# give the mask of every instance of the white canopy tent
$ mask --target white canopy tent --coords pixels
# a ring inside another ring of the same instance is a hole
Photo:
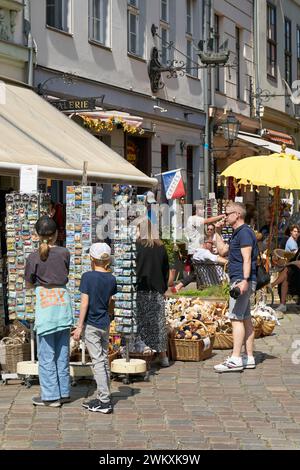
[[[157,179],[149,177],[136,168],[114,151],[97,139],[86,130],[75,123],[39,96],[29,88],[6,81],[0,105],[0,173],[5,174],[17,174],[21,165],[38,165],[39,177],[46,177],[56,179],[81,179],[84,162],[87,162],[87,177],[106,183],[124,183],[147,187],[154,187],[157,183]]]

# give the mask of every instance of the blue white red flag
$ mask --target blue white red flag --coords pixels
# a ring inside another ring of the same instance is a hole
[[[185,190],[181,173],[180,169],[176,170],[172,170],[161,174],[164,186],[166,197],[168,199],[177,199],[181,197],[185,196]]]

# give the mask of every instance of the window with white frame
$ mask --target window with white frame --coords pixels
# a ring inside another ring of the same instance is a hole
[[[187,74],[197,77],[198,76],[197,63],[193,41],[194,41],[193,33],[194,31],[194,16],[195,0],[186,0],[186,54],[187,58],[186,63],[186,70]]]
[[[66,32],[71,32],[71,0],[46,0],[46,25],[57,29]]]
[[[192,75],[194,70],[192,67],[194,66],[193,61],[193,44],[192,40],[188,39],[187,38],[187,42],[186,55],[187,56],[186,63],[186,73],[190,75]]]
[[[292,84],[292,25],[291,21],[287,18],[285,18],[285,37],[284,41],[285,47],[285,78],[286,82],[290,85]]]
[[[169,31],[168,27],[161,26],[161,63],[164,65],[168,64],[167,63],[170,59],[169,39]]]
[[[109,12],[110,0],[89,0],[89,38],[94,41],[98,42],[103,45],[108,46],[109,44]]]
[[[169,22],[169,0],[161,0],[161,13],[160,18],[162,21]]]
[[[144,53],[145,31],[145,10],[146,12],[145,0],[129,0],[128,3],[128,52],[139,57],[143,57]]]
[[[186,31],[187,33],[192,35],[193,33],[193,0],[186,0]]]

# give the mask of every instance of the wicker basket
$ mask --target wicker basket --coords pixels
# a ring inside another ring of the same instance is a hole
[[[1,367],[3,371],[13,373],[17,372],[17,363],[22,361],[26,361],[30,360],[31,354],[30,343],[23,343],[21,339],[16,337],[15,338],[5,337],[0,342],[0,361]]]
[[[264,322],[262,318],[258,316],[254,316],[256,317],[252,317],[252,322],[254,329],[255,337],[256,339],[261,337],[262,335],[262,326]]]
[[[171,353],[171,357],[173,360],[186,361],[195,361],[197,362],[212,357],[212,351],[215,338],[215,334],[211,335],[210,336],[207,328],[205,324],[201,322],[203,327],[208,335],[204,339],[196,340],[192,340],[178,339],[173,336],[169,336],[169,341]]]
[[[233,337],[232,333],[218,332],[215,333],[214,349],[218,349],[222,350],[231,349],[233,348]]]
[[[130,352],[129,355],[130,358],[134,359],[138,359],[145,360],[146,362],[147,371],[151,369],[151,364],[154,358],[155,354],[155,353],[152,352],[144,354],[145,353],[136,353]]]
[[[262,336],[268,336],[272,334],[276,325],[276,322],[273,320],[264,320],[261,327],[262,331]]]

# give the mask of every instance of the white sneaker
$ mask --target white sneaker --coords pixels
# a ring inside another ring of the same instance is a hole
[[[240,358],[235,359],[231,357],[229,357],[222,363],[214,366],[214,370],[219,373],[228,372],[241,371],[244,369],[242,361],[242,359]]]
[[[255,369],[256,367],[255,360],[253,356],[247,356],[245,353],[242,357],[242,362],[244,369]]]
[[[283,313],[286,313],[287,312],[287,308],[286,304],[280,304],[275,310],[275,311],[279,311]]]

